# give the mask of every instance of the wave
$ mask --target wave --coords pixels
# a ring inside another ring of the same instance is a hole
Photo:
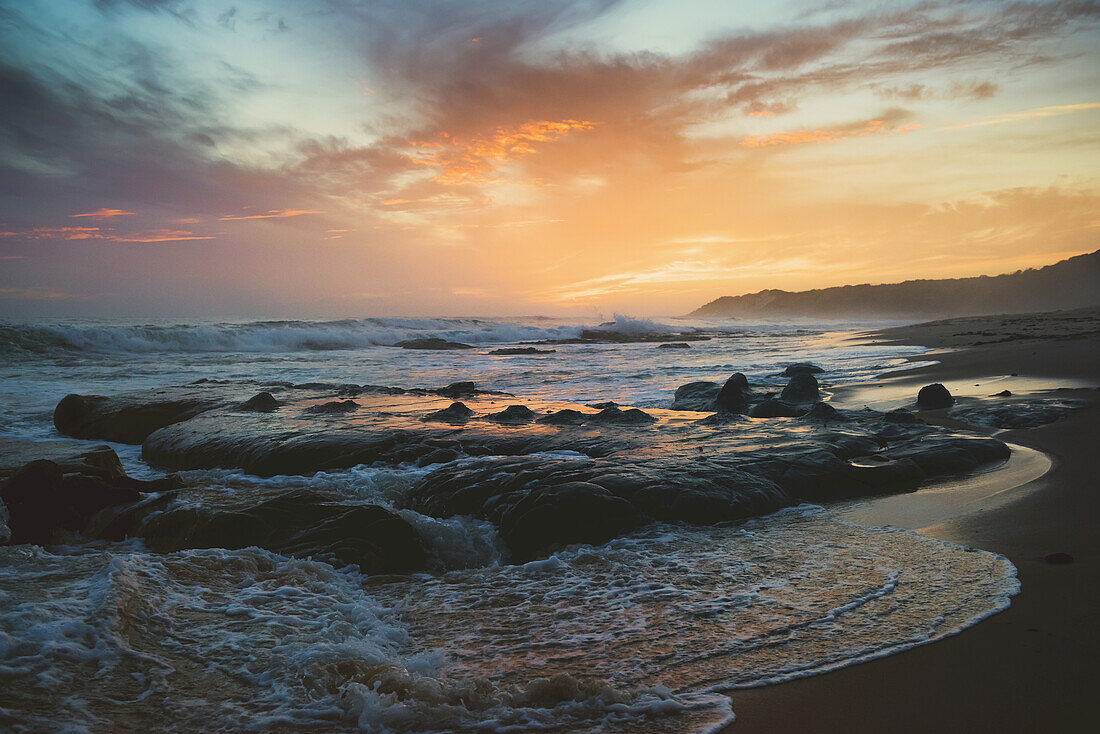
[[[673,327],[648,320],[636,319],[616,314],[614,321],[598,325],[554,323],[544,319],[531,319],[529,323],[487,319],[442,318],[432,319],[376,318],[327,321],[261,321],[240,323],[186,324],[143,324],[139,325],[95,322],[34,324],[0,324],[0,353],[138,353],[161,352],[203,353],[224,352],[284,352],[354,350],[377,346],[391,346],[403,340],[437,338],[477,345],[574,338],[586,329],[615,332],[631,336],[644,333],[684,331],[684,327]]]

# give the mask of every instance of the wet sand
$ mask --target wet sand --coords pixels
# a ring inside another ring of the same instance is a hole
[[[950,638],[902,653],[814,677],[732,694],[737,720],[727,731],[737,734],[757,732],[1090,732],[1095,730],[1095,695],[1100,647],[1100,462],[1097,447],[1100,429],[1100,309],[1065,312],[956,319],[891,329],[865,336],[873,341],[924,345],[936,350],[913,359],[939,362],[892,375],[875,387],[863,386],[837,396],[841,400],[891,401],[933,382],[943,382],[956,394],[985,396],[1006,388],[1020,394],[1065,386],[1056,395],[1086,401],[1089,406],[1045,427],[997,432],[997,438],[1044,453],[1053,462],[1049,472],[1040,473],[1042,458],[1018,463],[1019,479],[1027,480],[1029,472],[1042,475],[995,494],[972,491],[966,500],[944,499],[953,506],[939,518],[933,508],[912,515],[913,503],[884,498],[853,509],[851,518],[901,526],[914,525],[923,534],[1004,554],[1017,566],[1022,588],[1009,609]],[[1072,564],[1050,564],[1043,557],[1058,552],[1072,554]],[[930,422],[959,425],[940,411],[922,414]]]

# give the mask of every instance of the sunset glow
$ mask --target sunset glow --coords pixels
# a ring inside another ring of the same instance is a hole
[[[998,273],[1097,248],[1100,80],[1096,5],[1070,2],[879,5],[872,4],[631,2],[519,3],[239,3],[233,14],[213,0],[33,1],[7,7],[0,33],[5,114],[0,139],[0,283],[10,313],[147,313],[223,316],[566,313],[681,313],[713,298],[769,288],[803,289],[848,283]],[[111,250],[129,243],[157,243],[120,259]],[[250,273],[247,283],[227,278],[229,271]]]

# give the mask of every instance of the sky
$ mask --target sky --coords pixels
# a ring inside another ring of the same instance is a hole
[[[771,288],[796,290],[845,284],[1000,273],[1044,265],[1100,247],[1100,2],[842,2],[706,0],[377,0],[0,0],[0,318],[330,318],[380,316],[679,314],[715,298]]]

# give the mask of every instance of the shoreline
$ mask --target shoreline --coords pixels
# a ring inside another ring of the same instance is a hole
[[[1091,731],[1093,686],[1089,672],[1100,649],[1095,617],[1100,601],[1097,571],[1100,566],[1100,544],[1095,531],[1100,504],[1094,485],[1099,469],[1094,443],[1100,434],[1100,410],[1100,342],[1094,330],[1100,311],[952,319],[867,333],[874,342],[926,346],[933,350],[910,358],[914,362],[938,361],[886,374],[875,387],[914,398],[917,388],[933,381],[966,386],[970,395],[990,395],[993,377],[998,390],[1071,386],[1057,395],[1085,401],[1088,406],[1058,421],[1035,428],[996,431],[997,438],[1049,456],[1051,468],[1005,491],[978,498],[961,513],[918,526],[920,534],[1002,554],[1016,566],[1022,589],[1007,609],[953,636],[896,654],[788,683],[730,692],[737,720],[723,731],[733,734],[760,732],[925,732],[934,730],[976,732]],[[912,505],[919,492],[860,504],[864,516],[897,520],[897,507],[885,513],[876,501]],[[940,410],[920,414],[929,423],[966,427]],[[1046,563],[1045,555],[1068,552],[1075,562],[1062,565]],[[867,386],[849,386],[838,391],[842,400],[858,397]]]

